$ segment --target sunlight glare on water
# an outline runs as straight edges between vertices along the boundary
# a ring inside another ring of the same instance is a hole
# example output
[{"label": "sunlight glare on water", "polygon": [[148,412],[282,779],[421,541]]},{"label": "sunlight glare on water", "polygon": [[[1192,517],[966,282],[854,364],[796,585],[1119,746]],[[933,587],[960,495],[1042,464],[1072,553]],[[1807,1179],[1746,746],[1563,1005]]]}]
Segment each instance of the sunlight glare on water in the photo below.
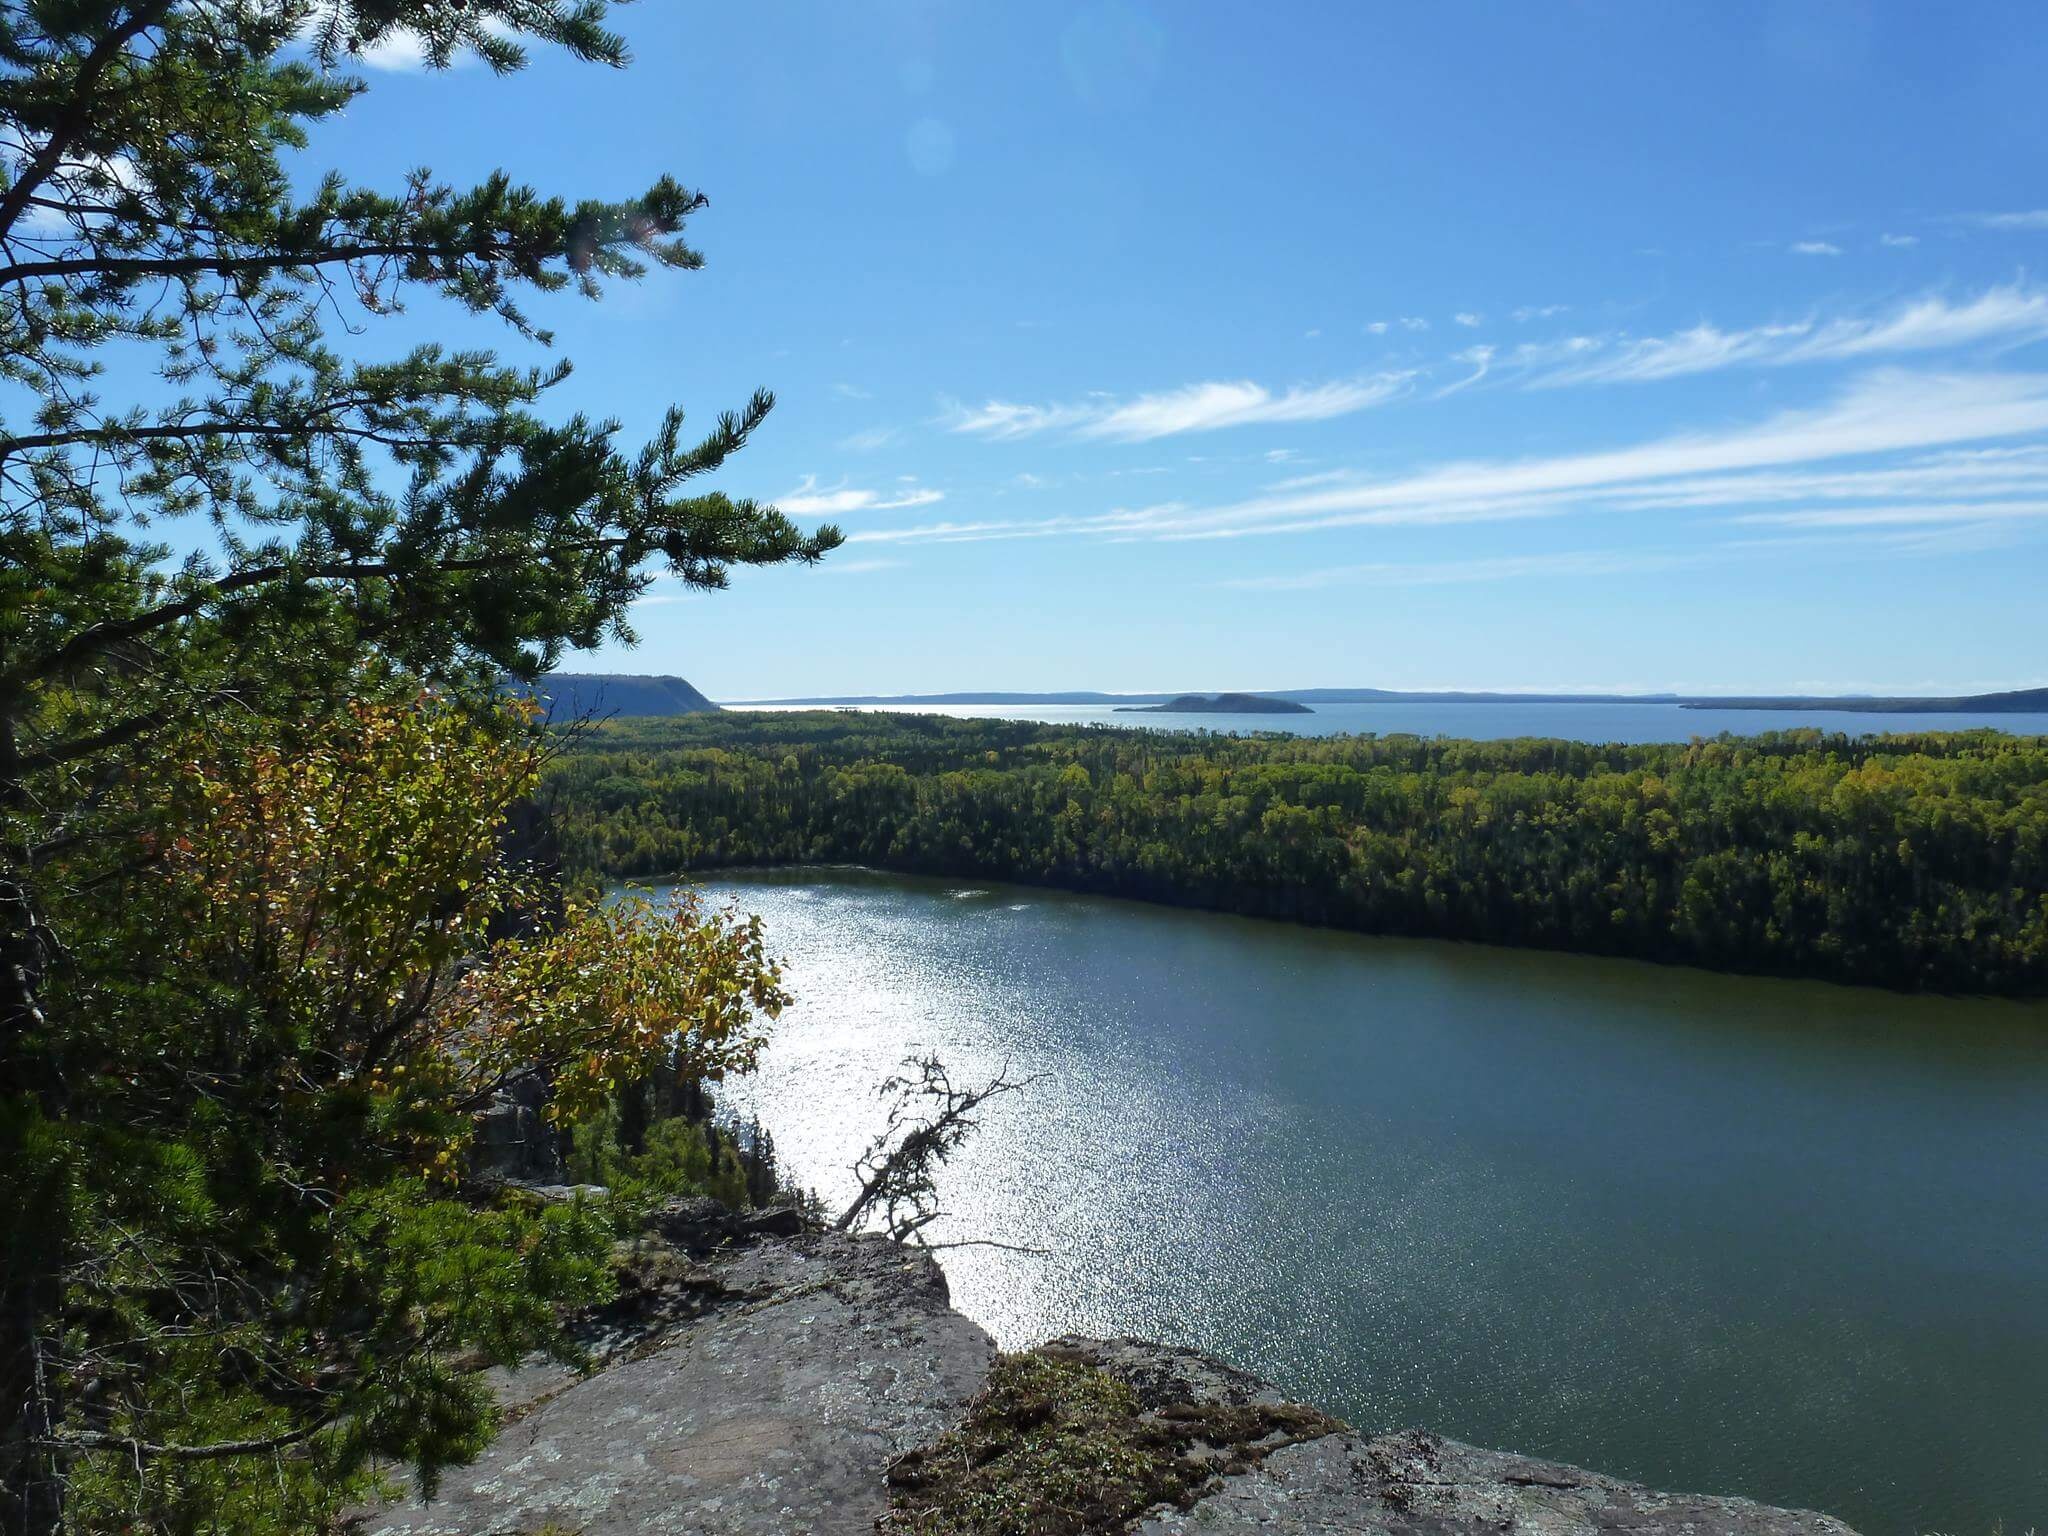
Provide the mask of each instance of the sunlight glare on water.
[{"label": "sunlight glare on water", "polygon": [[721,878],[706,889],[763,915],[796,995],[754,1080],[729,1086],[730,1106],[770,1127],[787,1169],[838,1209],[852,1195],[851,1163],[883,1120],[876,1088],[909,1055],[935,1050],[961,1082],[1038,1075],[1028,1091],[990,1104],[982,1131],[944,1172],[938,1241],[992,1239],[1046,1254],[963,1246],[943,1255],[957,1304],[1011,1348],[1066,1332],[1144,1335],[1208,1348],[1369,1429],[1411,1424],[1648,1481],[1830,1510],[1867,1532],[2023,1529],[2048,1517],[2048,1223],[2047,1016],[2038,1008],[1719,976],[1683,969],[1338,934],[1049,892],[839,869]]}]

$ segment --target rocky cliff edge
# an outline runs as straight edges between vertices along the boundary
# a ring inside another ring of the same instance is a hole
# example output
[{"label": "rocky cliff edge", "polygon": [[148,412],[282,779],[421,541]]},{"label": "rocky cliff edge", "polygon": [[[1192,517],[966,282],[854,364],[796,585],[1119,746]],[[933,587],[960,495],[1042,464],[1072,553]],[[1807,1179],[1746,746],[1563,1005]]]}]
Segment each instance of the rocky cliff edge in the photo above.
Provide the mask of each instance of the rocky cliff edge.
[{"label": "rocky cliff edge", "polygon": [[582,1375],[548,1363],[492,1374],[508,1422],[478,1463],[449,1473],[434,1502],[397,1501],[353,1521],[361,1536],[598,1536],[630,1532],[706,1536],[867,1536],[884,1533],[1137,1531],[1142,1536],[1334,1536],[1337,1532],[1392,1536],[1855,1536],[1837,1519],[1734,1499],[1662,1493],[1575,1468],[1470,1447],[1417,1430],[1370,1436],[1283,1399],[1255,1379],[1196,1353],[1132,1340],[1057,1339],[1024,1356],[1001,1357],[983,1329],[951,1309],[944,1277],[931,1255],[874,1238],[806,1230],[791,1211],[734,1216],[706,1202],[679,1202],[656,1214],[648,1238],[622,1260],[622,1297],[579,1325],[596,1369]]}]

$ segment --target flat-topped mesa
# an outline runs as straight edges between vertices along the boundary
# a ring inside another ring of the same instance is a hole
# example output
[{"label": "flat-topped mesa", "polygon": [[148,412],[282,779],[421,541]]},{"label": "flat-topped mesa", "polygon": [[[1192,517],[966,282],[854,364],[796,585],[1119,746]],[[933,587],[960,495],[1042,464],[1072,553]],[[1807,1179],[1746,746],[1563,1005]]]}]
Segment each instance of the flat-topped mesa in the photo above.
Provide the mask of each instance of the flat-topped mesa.
[{"label": "flat-topped mesa", "polygon": [[1298,702],[1243,693],[1226,692],[1214,696],[1194,694],[1182,695],[1160,704],[1119,706],[1114,712],[1253,714],[1309,714],[1314,712],[1311,708]]},{"label": "flat-topped mesa", "polygon": [[1065,1536],[1136,1532],[1141,1536],[1435,1536],[1855,1536],[1837,1519],[1734,1499],[1666,1494],[1570,1467],[1474,1448],[1416,1430],[1368,1437],[1201,1353],[1132,1340],[1059,1339],[1020,1355],[1000,1355],[984,1330],[951,1308],[944,1276],[928,1251],[803,1227],[792,1211],[737,1216],[700,1200],[666,1206],[621,1262],[622,1297],[581,1326],[596,1371],[582,1377],[551,1363],[491,1374],[508,1422],[476,1464],[449,1472],[433,1504],[410,1501],[360,1513],[359,1536],[479,1536],[552,1530],[600,1536],[663,1532],[726,1536],[976,1536],[1001,1527]]},{"label": "flat-topped mesa", "polygon": [[666,675],[548,673],[532,684],[508,682],[508,690],[517,696],[534,698],[556,725],[619,717],[657,717],[716,712],[721,708],[683,678]]}]

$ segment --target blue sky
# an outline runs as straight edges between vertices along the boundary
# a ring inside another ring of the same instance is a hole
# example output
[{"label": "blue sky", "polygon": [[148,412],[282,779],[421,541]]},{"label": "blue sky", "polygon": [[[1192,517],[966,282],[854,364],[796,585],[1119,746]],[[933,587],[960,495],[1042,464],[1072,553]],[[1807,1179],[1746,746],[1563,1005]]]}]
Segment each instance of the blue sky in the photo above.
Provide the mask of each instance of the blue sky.
[{"label": "blue sky", "polygon": [[[926,690],[1316,686],[1946,691],[2048,684],[2048,12],[2035,5],[1238,5],[1092,0],[1090,4],[634,5],[617,14],[637,58],[623,74],[542,56],[521,76],[421,72],[401,49],[373,63],[371,94],[316,138],[305,165],[384,181],[419,163],[460,182],[502,165],[549,192],[627,195],[666,169],[712,198],[690,230],[709,267],[545,312],[577,372],[558,402],[648,428],[671,401],[705,421],[765,384],[781,404],[723,485],[844,526],[851,541],[819,570],[745,573],[710,598],[659,588],[635,613],[640,646],[576,659],[572,669],[679,672],[718,698]],[[488,340],[488,329],[424,303],[391,336]]]}]

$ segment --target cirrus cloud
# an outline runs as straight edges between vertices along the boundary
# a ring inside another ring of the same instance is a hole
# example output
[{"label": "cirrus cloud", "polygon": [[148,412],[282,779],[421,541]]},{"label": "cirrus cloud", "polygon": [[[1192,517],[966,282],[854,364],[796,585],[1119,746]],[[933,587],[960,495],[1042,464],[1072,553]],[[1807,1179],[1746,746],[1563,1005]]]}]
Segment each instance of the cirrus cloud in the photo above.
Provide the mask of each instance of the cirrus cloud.
[{"label": "cirrus cloud", "polygon": [[1257,424],[1315,422],[1349,414],[1389,401],[1405,391],[1413,373],[1393,372],[1313,385],[1299,385],[1277,391],[1248,380],[1203,382],[1122,400],[1107,396],[1082,404],[1035,405],[993,400],[975,408],[953,404],[942,419],[950,431],[994,440],[1010,440],[1063,430],[1081,438],[1138,443],[1181,434]]},{"label": "cirrus cloud", "polygon": [[838,515],[855,512],[899,510],[934,504],[944,499],[944,493],[933,489],[910,487],[891,492],[850,486],[844,480],[832,487],[820,487],[816,475],[806,475],[796,490],[776,499],[776,506],[784,512],[799,515]]},{"label": "cirrus cloud", "polygon": [[1938,294],[1925,295],[1882,313],[1822,320],[1810,318],[1729,330],[1707,322],[1659,337],[1572,337],[1567,356],[1552,347],[1519,348],[1513,360],[1531,371],[1530,383],[1538,387],[1657,380],[1737,366],[1774,366],[1870,358],[1887,354],[1933,351],[1974,345],[2013,346],[2048,338],[2048,290],[2015,283],[1993,287],[1972,298],[1955,302]]},{"label": "cirrus cloud", "polygon": [[[1827,406],[1779,413],[1742,428],[1664,436],[1621,448],[1539,458],[1461,462],[1390,478],[1316,477],[1239,501],[1200,507],[1181,501],[1048,518],[950,522],[856,533],[852,542],[946,542],[1073,537],[1115,541],[1217,540],[1345,528],[1442,525],[1599,511],[1665,516],[1688,507],[1783,507],[1803,499],[1862,495],[1872,507],[2048,495],[2048,375],[2024,373],[1931,373],[1884,370],[1857,381]],[[1890,461],[1872,467],[1820,468],[1831,461],[1882,456]],[[2016,447],[1968,447],[2031,438]],[[1934,455],[1901,462],[1900,454]]]}]

